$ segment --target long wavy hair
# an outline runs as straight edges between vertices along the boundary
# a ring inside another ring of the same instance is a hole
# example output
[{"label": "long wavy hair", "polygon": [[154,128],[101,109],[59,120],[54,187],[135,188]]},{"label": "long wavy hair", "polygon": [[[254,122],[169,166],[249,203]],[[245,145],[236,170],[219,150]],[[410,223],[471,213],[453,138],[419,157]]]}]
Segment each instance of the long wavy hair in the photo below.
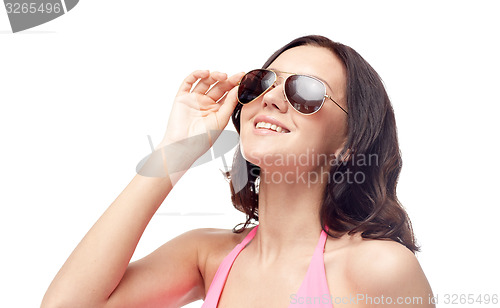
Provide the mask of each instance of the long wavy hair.
[{"label": "long wavy hair", "polygon": [[[264,63],[263,68],[267,68],[277,57],[285,51],[294,47],[308,45],[327,48],[342,61],[346,69],[347,85],[348,133],[347,140],[340,156],[348,159],[331,167],[320,211],[322,229],[330,235],[337,238],[347,233],[351,235],[360,232],[363,238],[378,239],[391,239],[404,245],[414,253],[419,250],[414,237],[409,217],[396,196],[396,187],[402,165],[394,113],[392,106],[381,79],[375,70],[353,49],[322,36],[312,35],[295,39],[278,50]],[[235,226],[232,232],[241,233],[252,221],[258,221],[258,180],[261,168],[243,159],[239,145],[235,152],[232,169],[224,174],[230,183],[232,203],[236,209],[246,214],[246,221]],[[240,114],[242,105],[238,104],[232,115],[232,121],[238,133],[240,133]],[[363,174],[363,181],[349,182],[342,179],[349,174]],[[376,163],[367,163],[367,157],[376,157]]]}]

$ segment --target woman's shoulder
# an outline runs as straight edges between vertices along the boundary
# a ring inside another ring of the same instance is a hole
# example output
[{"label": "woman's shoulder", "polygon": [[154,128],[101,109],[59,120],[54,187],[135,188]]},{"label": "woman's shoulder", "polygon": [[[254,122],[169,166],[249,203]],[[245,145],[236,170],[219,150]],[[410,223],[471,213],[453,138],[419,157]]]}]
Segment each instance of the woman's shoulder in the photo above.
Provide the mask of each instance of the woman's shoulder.
[{"label": "woman's shoulder", "polygon": [[346,250],[349,257],[349,262],[348,264],[350,272],[354,277],[365,276],[369,274],[380,279],[384,277],[392,280],[398,276],[402,275],[409,271],[416,271],[419,267],[417,259],[413,252],[403,245],[393,240],[381,239],[365,239],[357,235],[358,238],[354,244]]},{"label": "woman's shoulder", "polygon": [[189,240],[197,246],[199,266],[200,266],[200,272],[206,270],[211,271],[213,266],[219,265],[223,258],[233,250],[236,245],[242,242],[246,235],[250,232],[251,228],[247,228],[240,233],[236,233],[231,229],[207,228],[199,228],[186,232],[185,234]]},{"label": "woman's shoulder", "polygon": [[370,270],[375,270],[387,267],[393,267],[397,265],[406,265],[417,262],[415,256],[408,248],[401,244],[392,240],[384,239],[369,239],[363,238],[357,233],[352,235],[346,234],[339,238],[329,237],[325,249],[325,253],[331,254],[345,261],[345,265],[352,271],[355,272],[360,268],[362,272],[370,267],[375,267]]},{"label": "woman's shoulder", "polygon": [[[402,294],[414,294],[427,297],[431,290],[427,280],[414,253],[403,245],[392,240],[380,239],[366,239],[357,234],[352,235],[345,235],[338,239],[330,238],[331,244],[328,251],[325,246],[325,266],[328,277],[341,276],[345,283],[344,287],[354,293],[362,293],[375,296],[392,296],[396,297]],[[330,258],[326,258],[329,253]]]},{"label": "woman's shoulder", "polygon": [[189,234],[192,239],[197,242],[198,245],[205,246],[205,245],[211,248],[210,250],[215,249],[215,250],[226,247],[226,246],[233,247],[240,243],[245,237],[249,232],[252,228],[248,228],[239,233],[234,232],[232,229],[208,228],[198,228],[192,230],[185,233],[187,235]]},{"label": "woman's shoulder", "polygon": [[168,243],[176,243],[172,247],[172,249],[182,249],[190,252],[191,253],[196,253],[198,266],[202,270],[208,259],[217,261],[229,253],[235,246],[241,242],[249,231],[249,228],[240,233],[236,233],[229,229],[205,228],[197,228],[184,232]]},{"label": "woman's shoulder", "polygon": [[207,292],[209,286],[218,268],[222,261],[234,248],[238,244],[242,242],[245,237],[252,228],[247,228],[240,233],[236,233],[231,229],[205,228],[198,228],[184,233],[197,248],[198,269],[202,276],[204,281],[205,292]]}]

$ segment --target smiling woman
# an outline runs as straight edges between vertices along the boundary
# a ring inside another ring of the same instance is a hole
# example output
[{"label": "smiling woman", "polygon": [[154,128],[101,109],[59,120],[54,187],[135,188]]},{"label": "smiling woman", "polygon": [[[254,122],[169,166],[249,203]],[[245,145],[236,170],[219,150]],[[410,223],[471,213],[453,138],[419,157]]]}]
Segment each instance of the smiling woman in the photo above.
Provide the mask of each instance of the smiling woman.
[{"label": "smiling woman", "polygon": [[[322,226],[326,225],[338,235],[348,231],[352,233],[361,231],[364,238],[389,238],[401,243],[414,252],[418,250],[412,233],[410,221],[396,197],[396,186],[402,163],[399,151],[394,114],[392,107],[379,76],[367,62],[351,48],[331,41],[322,37],[315,36],[300,38],[291,42],[279,50],[264,64],[264,68],[284,62],[288,66],[293,66],[316,73],[318,79],[324,76],[332,81],[323,83],[334,85],[335,91],[328,87],[351,112],[349,115],[342,106],[336,103],[348,116],[340,117],[334,109],[331,115],[324,113],[326,120],[298,117],[294,122],[304,121],[304,125],[317,125],[308,131],[308,136],[302,141],[292,141],[292,145],[298,145],[317,136],[317,146],[308,146],[307,149],[318,149],[328,138],[336,136],[346,127],[345,134],[340,133],[343,143],[332,152],[336,159],[327,166],[335,167],[330,169],[329,183],[336,183],[326,187],[322,210]],[[243,170],[248,170],[248,191],[254,191],[250,188],[261,172],[259,164],[252,164],[248,159]],[[334,180],[338,177],[359,172],[365,176],[366,181],[354,186]],[[243,141],[245,137],[240,131],[240,116],[244,118],[241,105],[236,107],[232,119]],[[231,173],[238,174],[237,167],[244,161],[239,157],[240,151],[236,153],[236,169]],[[255,198],[251,198],[236,205],[251,209],[257,207],[245,205]],[[270,83],[260,95],[266,93],[275,85]],[[244,146],[253,153],[258,146]],[[292,103],[285,94],[290,106],[306,104]],[[249,220],[258,216],[247,212]],[[245,153],[245,157],[258,156],[258,154]],[[317,103],[317,111],[324,105]],[[282,150],[288,154],[294,150]],[[315,59],[306,61],[300,59]],[[368,165],[366,157],[370,158]],[[280,148],[285,144],[279,143]]]},{"label": "smiling woman", "polygon": [[[195,71],[184,80],[176,97],[163,140],[156,149],[201,136],[210,136],[187,144],[186,153],[161,153],[168,177],[150,178],[137,174],[91,229],[65,263],[50,286],[42,303],[42,307],[178,307],[199,299],[205,299],[203,307],[370,307],[434,307],[428,300],[433,295],[430,286],[414,254],[418,250],[407,215],[396,196],[396,185],[401,166],[394,114],[381,80],[368,63],[351,48],[320,36],[307,36],[296,39],[273,54],[261,69],[229,77],[219,72]],[[247,215],[245,223],[230,230],[198,229],[187,232],[168,242],[143,259],[130,263],[133,252],[149,221],[177,181],[187,171],[180,165],[191,165],[211,147],[231,118],[240,136],[240,145],[235,154],[232,170],[226,173],[230,183],[233,206]],[[363,175],[355,181],[346,180],[351,174]]]}]

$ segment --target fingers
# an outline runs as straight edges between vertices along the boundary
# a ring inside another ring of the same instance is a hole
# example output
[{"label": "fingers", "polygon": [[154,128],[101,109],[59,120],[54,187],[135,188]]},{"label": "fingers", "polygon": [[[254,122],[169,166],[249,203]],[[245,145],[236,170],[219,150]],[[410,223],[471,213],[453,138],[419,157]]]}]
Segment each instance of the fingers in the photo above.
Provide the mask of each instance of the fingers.
[{"label": "fingers", "polygon": [[235,108],[238,103],[237,98],[237,88],[233,88],[233,89],[229,91],[227,95],[223,98],[219,104],[220,106],[219,110],[217,112],[218,116],[217,114],[218,119],[224,119],[221,127],[225,127],[228,123],[231,116]]},{"label": "fingers", "polygon": [[193,92],[201,94],[205,94],[210,87],[216,83],[227,79],[227,74],[218,72],[211,72],[207,70],[197,70],[192,73],[187,77],[184,80],[179,89],[179,94],[183,94]]},{"label": "fingers", "polygon": [[206,94],[215,101],[217,101],[228,91],[235,87],[241,79],[244,74],[245,73],[239,73],[232,76],[225,80],[218,83],[207,92]]},{"label": "fingers", "polygon": [[238,104],[237,95],[238,88],[236,86],[241,79],[245,73],[241,72],[232,76],[226,81],[218,84],[210,90],[208,94],[213,91],[215,92],[219,91],[223,91],[225,89],[230,91],[221,99],[217,105],[220,106],[216,112],[215,116],[221,120],[221,128],[223,128],[227,125],[232,114],[237,104]]},{"label": "fingers", "polygon": [[218,72],[213,72],[206,78],[202,78],[195,86],[192,90],[192,92],[198,93],[200,94],[204,94],[208,91],[211,86],[218,82],[219,82],[223,81],[227,79],[227,74]]},{"label": "fingers", "polygon": [[196,71],[195,71],[185,78],[181,85],[179,89],[178,94],[189,93],[194,85],[198,79],[203,78],[207,78],[210,74],[208,70],[198,70]]},{"label": "fingers", "polygon": [[224,96],[226,92],[230,90],[236,86],[243,76],[244,72],[236,74],[228,78],[227,74],[219,72],[210,72],[207,70],[197,70],[184,79],[179,89],[178,95],[190,93],[196,93],[206,95],[214,101],[217,102]]}]

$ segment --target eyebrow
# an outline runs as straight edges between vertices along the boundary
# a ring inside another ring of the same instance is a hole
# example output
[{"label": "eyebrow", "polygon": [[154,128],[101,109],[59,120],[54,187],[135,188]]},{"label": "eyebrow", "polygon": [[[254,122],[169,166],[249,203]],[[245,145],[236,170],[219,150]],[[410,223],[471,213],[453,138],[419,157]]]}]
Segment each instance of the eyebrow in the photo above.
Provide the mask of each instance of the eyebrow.
[{"label": "eyebrow", "polygon": [[271,70],[282,73],[296,75],[300,75],[311,76],[316,78],[320,80],[328,86],[333,93],[333,88],[323,79],[318,76],[305,74],[294,73],[281,71],[274,68],[268,68],[266,69]]}]

